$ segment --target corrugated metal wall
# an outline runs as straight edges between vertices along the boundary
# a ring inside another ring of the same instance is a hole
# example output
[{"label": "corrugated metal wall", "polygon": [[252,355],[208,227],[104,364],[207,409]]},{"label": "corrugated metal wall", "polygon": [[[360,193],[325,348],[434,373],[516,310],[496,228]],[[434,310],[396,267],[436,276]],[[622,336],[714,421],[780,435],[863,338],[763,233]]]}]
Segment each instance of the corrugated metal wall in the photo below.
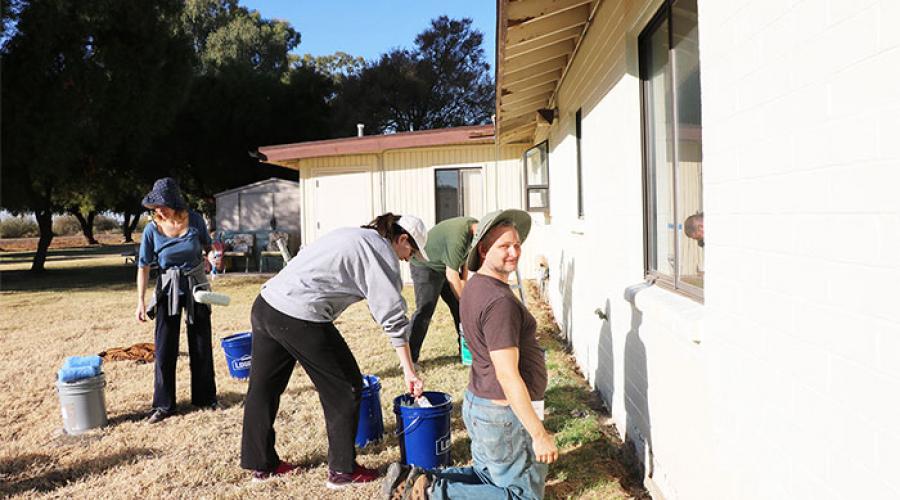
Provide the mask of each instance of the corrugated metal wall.
[{"label": "corrugated metal wall", "polygon": [[225,192],[216,197],[216,228],[220,231],[247,231],[268,230],[270,220],[273,214],[276,216],[279,229],[294,232],[299,232],[300,202],[296,182],[283,180],[261,182],[257,185],[251,185]]}]

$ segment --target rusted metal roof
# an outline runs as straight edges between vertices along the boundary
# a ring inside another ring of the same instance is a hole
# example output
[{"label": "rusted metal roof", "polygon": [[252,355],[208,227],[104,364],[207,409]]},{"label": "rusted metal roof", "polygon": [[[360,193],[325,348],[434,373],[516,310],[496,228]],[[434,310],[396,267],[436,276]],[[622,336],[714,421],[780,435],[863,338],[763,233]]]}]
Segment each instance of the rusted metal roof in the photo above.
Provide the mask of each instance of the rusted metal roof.
[{"label": "rusted metal roof", "polygon": [[559,87],[602,0],[497,0],[496,109],[498,133],[501,143],[527,142],[532,141],[540,110],[545,110],[542,114],[552,122],[552,109]]},{"label": "rusted metal roof", "polygon": [[321,157],[360,154],[376,154],[389,150],[462,144],[489,144],[494,142],[493,125],[480,125],[378,135],[353,137],[260,147],[259,151],[267,162],[279,164],[296,160]]}]

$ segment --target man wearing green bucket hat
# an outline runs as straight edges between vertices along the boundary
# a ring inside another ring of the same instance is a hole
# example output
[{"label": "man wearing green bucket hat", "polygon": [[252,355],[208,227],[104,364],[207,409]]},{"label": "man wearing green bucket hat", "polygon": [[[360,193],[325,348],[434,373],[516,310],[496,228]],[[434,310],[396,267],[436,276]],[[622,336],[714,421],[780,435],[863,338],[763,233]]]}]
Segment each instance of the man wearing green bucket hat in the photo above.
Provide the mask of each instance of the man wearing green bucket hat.
[{"label": "man wearing green bucket hat", "polygon": [[398,464],[391,464],[384,480],[383,491],[386,498],[413,497],[444,498],[542,498],[549,464],[559,458],[554,438],[543,426],[543,401],[547,378],[544,354],[535,337],[536,320],[510,290],[508,277],[517,267],[522,245],[531,228],[531,217],[524,211],[511,209],[490,213],[481,220],[467,260],[467,268],[474,272],[461,297],[460,309],[465,339],[472,352],[473,363],[463,405],[463,418],[471,440],[472,466],[427,471]]}]

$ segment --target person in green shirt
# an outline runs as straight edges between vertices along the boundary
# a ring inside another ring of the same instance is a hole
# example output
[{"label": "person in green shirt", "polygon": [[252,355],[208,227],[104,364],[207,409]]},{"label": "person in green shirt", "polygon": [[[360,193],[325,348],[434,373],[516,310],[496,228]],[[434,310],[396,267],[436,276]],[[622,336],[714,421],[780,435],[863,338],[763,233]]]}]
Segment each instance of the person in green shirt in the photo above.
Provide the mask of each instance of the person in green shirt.
[{"label": "person in green shirt", "polygon": [[465,282],[467,274],[465,263],[473,237],[477,229],[478,220],[474,218],[462,216],[448,219],[437,224],[428,233],[426,247],[427,261],[412,258],[410,266],[414,287],[416,310],[412,317],[409,343],[413,362],[418,362],[420,351],[426,335],[439,297],[447,304],[453,317],[459,347],[460,324],[459,301]]}]

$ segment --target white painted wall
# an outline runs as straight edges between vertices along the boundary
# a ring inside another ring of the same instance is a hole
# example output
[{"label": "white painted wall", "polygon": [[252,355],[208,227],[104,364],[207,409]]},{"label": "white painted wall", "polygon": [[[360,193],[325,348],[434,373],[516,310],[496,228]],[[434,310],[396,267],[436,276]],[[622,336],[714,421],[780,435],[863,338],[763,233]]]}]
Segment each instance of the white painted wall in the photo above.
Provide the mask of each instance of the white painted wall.
[{"label": "white painted wall", "polygon": [[[371,198],[373,216],[386,212],[417,215],[430,227],[435,224],[435,170],[443,168],[480,168],[482,173],[483,209],[488,212],[501,208],[523,208],[522,158],[526,145],[511,145],[498,148],[491,144],[391,150],[381,154],[332,156],[299,161],[298,166],[302,197],[303,243],[314,241],[317,236],[315,229],[319,211],[324,210],[328,204],[318,206],[315,196],[315,180],[328,173],[349,170],[363,170],[369,173],[372,187],[342,194],[347,197],[367,197]],[[536,269],[532,244],[529,240],[524,247],[522,271],[524,276],[532,277]],[[402,263],[403,279],[410,282],[408,266]],[[334,211],[341,211],[341,197],[332,201]],[[366,224],[368,220],[360,220],[359,225]]]},{"label": "white painted wall", "polygon": [[[643,281],[640,103],[636,38],[662,2],[605,1],[559,92],[560,119],[544,134],[550,138],[551,211],[538,252],[546,254],[551,266],[551,303],[583,371],[608,402],[621,433],[640,446],[652,483],[669,499],[900,498],[900,401],[900,309],[894,283],[900,276],[900,198],[895,195],[900,179],[900,150],[893,145],[900,135],[900,1],[698,1],[703,103],[704,194],[707,233],[705,305],[657,286],[637,292],[633,305],[623,298],[628,288]],[[574,112],[583,107],[585,219],[576,218]],[[610,318],[603,322],[592,312],[600,306]]]}]

